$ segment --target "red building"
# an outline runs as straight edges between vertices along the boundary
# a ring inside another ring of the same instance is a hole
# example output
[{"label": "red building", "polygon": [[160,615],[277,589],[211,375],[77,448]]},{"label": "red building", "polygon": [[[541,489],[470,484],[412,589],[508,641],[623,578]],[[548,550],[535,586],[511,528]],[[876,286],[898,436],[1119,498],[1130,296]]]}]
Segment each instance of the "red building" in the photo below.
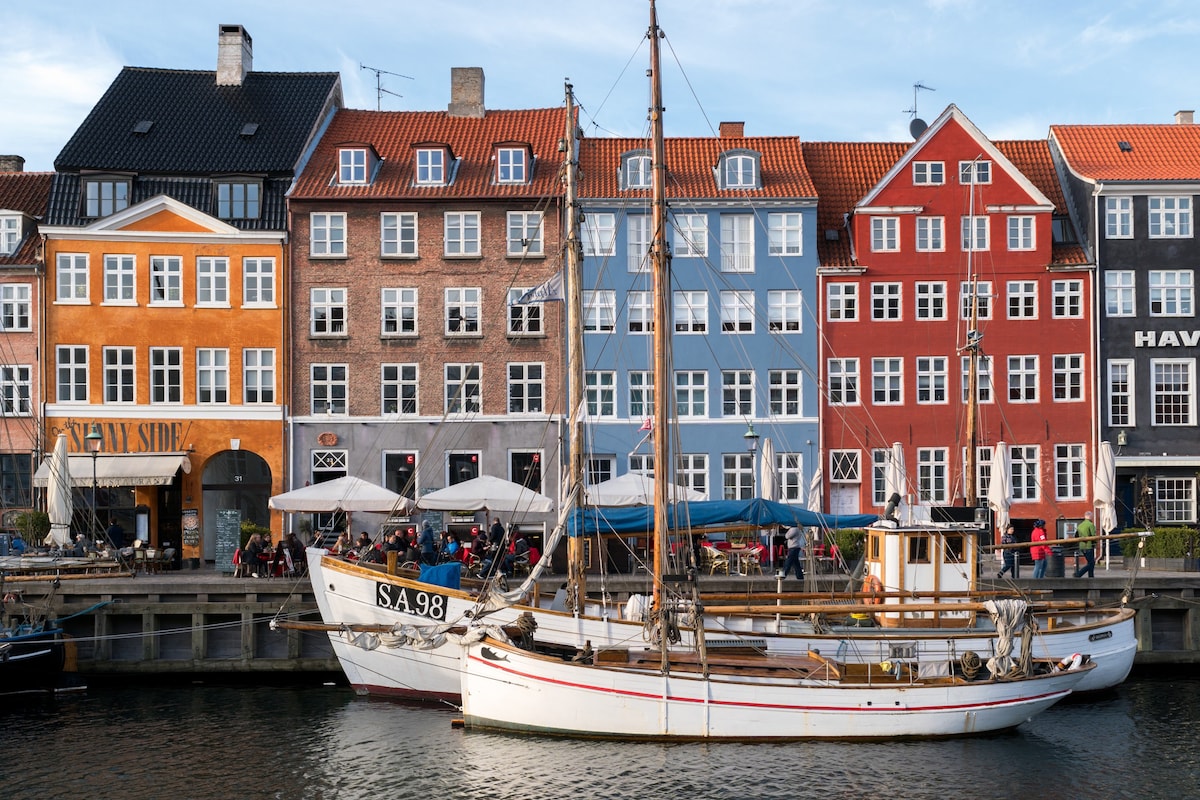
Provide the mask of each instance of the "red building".
[{"label": "red building", "polygon": [[[1011,516],[1062,521],[1060,533],[1091,508],[1093,448],[1092,270],[1071,229],[1046,141],[991,142],[953,104],[910,145],[891,143],[807,143],[804,154],[819,194],[820,255],[822,426],[821,439],[828,507],[838,513],[883,508],[889,449],[898,442],[903,455],[906,504],[919,519],[921,506],[976,505],[966,499],[968,342],[978,341],[978,408],[975,495],[985,505],[994,444],[1005,442],[1011,476]],[[971,323],[973,293],[978,299],[977,322]]]}]

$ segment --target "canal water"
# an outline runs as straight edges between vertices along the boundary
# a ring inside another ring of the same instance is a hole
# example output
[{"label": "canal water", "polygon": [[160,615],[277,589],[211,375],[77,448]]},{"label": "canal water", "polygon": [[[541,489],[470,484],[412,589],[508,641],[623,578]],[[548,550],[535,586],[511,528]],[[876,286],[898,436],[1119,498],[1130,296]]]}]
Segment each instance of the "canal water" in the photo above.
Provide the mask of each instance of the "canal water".
[{"label": "canal water", "polygon": [[377,798],[384,800],[555,798],[778,800],[1017,798],[1076,800],[1080,798],[1191,798],[1200,793],[1200,677],[1135,676],[1117,690],[1094,699],[1062,703],[1011,732],[967,739],[873,743],[673,744],[582,742],[466,732],[451,727],[457,711],[447,706],[417,706],[361,699],[344,687],[320,685],[270,687],[197,684],[143,688],[94,688],[76,698],[14,702],[0,697],[0,796],[8,800],[31,798],[222,800],[229,798]]}]

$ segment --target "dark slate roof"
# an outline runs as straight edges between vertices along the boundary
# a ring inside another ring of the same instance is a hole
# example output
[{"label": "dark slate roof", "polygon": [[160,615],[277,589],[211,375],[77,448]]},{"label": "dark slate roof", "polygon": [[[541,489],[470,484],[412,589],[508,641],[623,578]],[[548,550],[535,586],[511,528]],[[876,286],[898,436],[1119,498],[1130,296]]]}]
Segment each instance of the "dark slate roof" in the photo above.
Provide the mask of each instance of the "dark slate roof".
[{"label": "dark slate roof", "polygon": [[[98,170],[203,175],[224,172],[291,174],[331,95],[341,103],[339,73],[248,72],[241,86],[217,86],[215,72],[124,67],[55,160],[56,171]],[[258,123],[253,136],[240,135],[247,123]],[[153,123],[146,133],[135,133],[135,126],[144,121]]]},{"label": "dark slate roof", "polygon": [[[53,174],[48,172],[0,172],[0,209],[20,212],[40,221],[46,212]],[[37,263],[37,253],[40,243],[36,223],[22,225],[22,240],[12,254],[0,256],[0,267],[29,266]]]}]

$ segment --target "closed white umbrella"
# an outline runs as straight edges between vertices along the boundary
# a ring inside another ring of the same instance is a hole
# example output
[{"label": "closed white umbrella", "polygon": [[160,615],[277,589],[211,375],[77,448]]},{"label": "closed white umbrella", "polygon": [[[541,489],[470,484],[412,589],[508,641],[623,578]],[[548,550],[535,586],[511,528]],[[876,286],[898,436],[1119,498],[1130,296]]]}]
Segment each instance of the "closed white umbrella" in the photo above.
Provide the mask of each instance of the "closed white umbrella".
[{"label": "closed white umbrella", "polygon": [[44,542],[48,545],[67,546],[71,541],[70,529],[73,512],[73,503],[66,434],[60,432],[50,459],[47,503],[51,529]]},{"label": "closed white umbrella", "polygon": [[888,453],[888,459],[884,475],[884,486],[885,502],[890,504],[893,497],[898,495],[902,502],[907,496],[907,479],[903,448],[900,442],[894,442]]},{"label": "closed white umbrella", "polygon": [[[1108,441],[1102,441],[1099,446],[1097,465],[1095,470],[1093,492],[1096,511],[1096,524],[1100,534],[1109,534],[1119,526],[1115,506],[1115,488],[1116,482],[1114,454],[1111,445]],[[1107,541],[1103,541],[1103,551],[1107,569],[1109,553]]]},{"label": "closed white umbrella", "polygon": [[822,512],[822,500],[823,490],[822,486],[823,478],[822,471],[819,467],[814,470],[810,479],[807,493],[806,506],[809,511],[818,512]]},{"label": "closed white umbrella", "polygon": [[766,500],[778,502],[781,498],[781,485],[776,466],[776,453],[771,437],[765,437],[762,443],[760,455],[760,465],[759,496]]},{"label": "closed white umbrella", "polygon": [[1011,476],[1006,443],[1001,441],[995,444],[991,462],[990,479],[987,495],[987,501],[994,513],[997,528],[1002,534],[1009,522],[1009,511],[1011,504]]}]

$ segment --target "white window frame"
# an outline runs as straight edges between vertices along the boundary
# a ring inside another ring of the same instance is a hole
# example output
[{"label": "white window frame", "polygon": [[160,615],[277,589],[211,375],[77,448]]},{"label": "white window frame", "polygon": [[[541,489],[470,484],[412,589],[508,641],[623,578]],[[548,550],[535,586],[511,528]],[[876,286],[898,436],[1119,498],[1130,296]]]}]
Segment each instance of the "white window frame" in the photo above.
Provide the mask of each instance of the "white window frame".
[{"label": "white window frame", "polygon": [[89,363],[89,348],[85,345],[55,345],[55,381],[57,402],[67,404],[89,403],[90,376]]},{"label": "white window frame", "polygon": [[708,418],[708,373],[704,370],[676,370],[674,374],[674,386],[677,414],[678,418],[695,419]]},{"label": "white window frame", "polygon": [[921,405],[938,404],[948,404],[949,400],[948,383],[948,359],[944,356],[917,356],[916,361],[916,402]]},{"label": "white window frame", "polygon": [[755,383],[753,370],[723,370],[721,374],[722,386],[722,417],[752,418],[755,414]]},{"label": "white window frame", "polygon": [[990,218],[986,215],[962,215],[961,220],[961,249],[965,252],[985,252],[990,250]]},{"label": "white window frame", "polygon": [[381,336],[389,338],[396,337],[413,337],[418,335],[418,310],[419,290],[415,287],[383,287],[381,291],[380,299],[381,309]]},{"label": "white window frame", "polygon": [[344,185],[361,185],[367,183],[367,150],[363,148],[339,148],[339,164],[338,183]]},{"label": "white window frame", "polygon": [[[993,368],[993,356],[978,356],[976,363],[977,377],[977,402],[981,404],[993,403],[994,399]],[[961,356],[961,403],[966,404],[968,400],[970,360],[970,356]]]},{"label": "white window frame", "polygon": [[33,412],[32,401],[32,385],[33,367],[27,365],[0,365],[0,415],[8,417],[31,417]]},{"label": "white window frame", "polygon": [[727,334],[753,334],[755,327],[755,296],[753,291],[730,290],[719,292],[721,332]]},{"label": "white window frame", "polygon": [[380,212],[380,253],[382,258],[418,258],[418,212]]},{"label": "white window frame", "polygon": [[650,188],[652,184],[652,158],[649,154],[641,153],[633,153],[625,156],[622,171],[624,189],[641,189]]},{"label": "white window frame", "polygon": [[673,291],[673,317],[675,334],[683,335],[697,335],[708,334],[708,295],[706,291]]},{"label": "white window frame", "polygon": [[649,261],[649,252],[651,244],[651,217],[646,214],[631,214],[626,217],[627,243],[626,253],[627,257],[627,273],[648,273],[650,268]]},{"label": "white window frame", "polygon": [[448,173],[447,152],[444,148],[438,147],[436,148],[417,148],[415,155],[415,183],[420,186],[446,186]]},{"label": "white window frame", "polygon": [[581,231],[584,256],[601,257],[610,257],[615,255],[616,230],[616,218],[615,214],[607,212],[584,213]]},{"label": "white window frame", "polygon": [[751,273],[755,271],[754,223],[755,217],[750,214],[721,214],[720,222],[721,271],[729,273]]},{"label": "white window frame", "polygon": [[22,239],[22,225],[23,217],[19,214],[12,214],[0,213],[0,255],[12,255]]},{"label": "white window frame", "polygon": [[312,414],[339,415],[343,416],[348,414],[348,365],[344,363],[318,363],[310,365],[310,401]]},{"label": "white window frame", "polygon": [[673,258],[706,258],[708,254],[708,216],[704,214],[697,214],[675,213],[672,218],[674,230]]},{"label": "white window frame", "polygon": [[902,284],[898,282],[877,282],[871,284],[871,320],[876,321],[902,321]]},{"label": "white window frame", "polygon": [[915,319],[923,321],[943,321],[947,319],[947,285],[945,281],[919,281],[914,284],[915,306]]},{"label": "white window frame", "polygon": [[832,321],[858,321],[858,283],[831,282],[826,285],[826,298],[827,320]]},{"label": "white window frame", "polygon": [[1061,501],[1086,500],[1086,481],[1087,477],[1085,445],[1074,443],[1055,444],[1055,495],[1057,500]]},{"label": "white window frame", "polygon": [[751,499],[753,493],[756,475],[753,453],[722,453],[722,498],[726,500],[746,500]]},{"label": "white window frame", "polygon": [[919,501],[925,503],[946,503],[949,499],[949,450],[944,447],[917,448],[917,490]]},{"label": "white window frame", "polygon": [[310,324],[309,335],[315,337],[345,337],[348,332],[348,290],[344,287],[312,287],[310,291]]},{"label": "white window frame", "polygon": [[991,162],[987,160],[977,159],[976,160],[959,162],[959,181],[960,185],[991,184]]},{"label": "white window frame", "polygon": [[497,149],[496,156],[496,173],[495,177],[498,184],[523,184],[527,182],[527,149],[523,147],[502,147]]},{"label": "white window frame", "polygon": [[1134,270],[1106,270],[1104,274],[1105,290],[1105,311],[1107,317],[1127,317],[1136,316],[1136,278]]},{"label": "white window frame", "polygon": [[136,290],[136,257],[131,254],[104,254],[104,305],[123,305],[130,306],[137,305]]},{"label": "white window frame", "polygon": [[1194,317],[1194,274],[1192,270],[1150,270],[1148,276],[1149,314],[1153,317]]},{"label": "white window frame", "polygon": [[768,371],[768,413],[771,417],[784,419],[789,418],[800,418],[804,416],[803,403],[803,372],[798,369],[774,369]]},{"label": "white window frame", "polygon": [[757,177],[758,160],[752,155],[743,153],[728,153],[723,156],[723,189],[748,189],[757,188],[758,184]]},{"label": "white window frame", "polygon": [[342,212],[312,212],[310,216],[310,256],[316,258],[344,258],[347,254],[346,231],[346,214]]},{"label": "white window frame", "polygon": [[56,302],[67,304],[87,304],[90,298],[89,263],[89,254],[71,253],[58,253],[56,257]]},{"label": "white window frame", "polygon": [[616,372],[609,370],[587,370],[584,377],[584,393],[588,417],[595,419],[615,419],[617,415],[616,402]]},{"label": "white window frame", "polygon": [[[1151,425],[1155,427],[1194,427],[1196,423],[1196,358],[1155,358],[1150,360],[1150,381]],[[1163,386],[1164,373],[1168,370],[1183,380],[1168,388]],[[1170,415],[1169,419],[1164,415],[1164,411]],[[1164,408],[1164,404],[1169,402],[1169,407]]]},{"label": "white window frame", "polygon": [[829,453],[829,469],[830,483],[845,484],[852,484],[861,483],[861,456],[860,451],[851,449],[831,449]]},{"label": "white window frame", "polygon": [[1105,201],[1105,230],[1107,239],[1126,239],[1133,238],[1133,198],[1129,196],[1106,196]]},{"label": "white window frame", "polygon": [[1026,404],[1037,403],[1039,399],[1039,355],[1008,355],[1007,360],[1007,374],[1008,402]]},{"label": "white window frame", "polygon": [[1006,305],[1008,319],[1038,319],[1038,282],[1031,280],[1022,280],[1020,281],[1008,281],[1006,287],[1007,300]]},{"label": "white window frame", "polygon": [[544,244],[543,235],[544,223],[542,211],[508,211],[507,216],[507,255],[511,257],[539,257],[544,255]]},{"label": "white window frame", "polygon": [[525,294],[534,287],[513,287],[508,290],[507,313],[507,328],[506,332],[509,337],[535,337],[544,335],[544,303],[538,302],[521,304],[516,302]]},{"label": "white window frame", "polygon": [[1106,409],[1108,425],[1112,427],[1130,427],[1136,425],[1135,363],[1133,359],[1109,359],[1107,363],[1107,378],[1106,383],[1108,400]]},{"label": "white window frame", "polygon": [[1196,485],[1196,477],[1180,477],[1160,476],[1155,479],[1154,491],[1155,503],[1155,522],[1162,524],[1194,524],[1197,518]]},{"label": "white window frame", "polygon": [[416,363],[383,363],[380,368],[381,414],[389,416],[419,416],[419,385],[420,365]]},{"label": "white window frame", "polygon": [[1148,215],[1148,238],[1192,238],[1192,208],[1190,196],[1152,196],[1147,199]]},{"label": "white window frame", "polygon": [[857,406],[860,402],[860,387],[859,358],[846,358],[842,359],[832,358],[827,360],[826,380],[828,397],[830,405],[841,406]]},{"label": "white window frame", "polygon": [[276,401],[276,381],[277,367],[276,350],[272,348],[245,348],[242,353],[243,371],[242,379],[243,387],[243,403],[249,405],[274,405]]},{"label": "white window frame", "polygon": [[803,292],[797,288],[792,290],[769,290],[767,295],[768,303],[768,331],[775,333],[796,334],[803,333]]},{"label": "white window frame", "polygon": [[[974,284],[977,297],[977,316],[979,320],[991,319],[992,307],[991,281],[975,281]],[[966,280],[960,284],[960,296],[961,300],[960,307],[961,319],[969,321],[971,317],[972,282]]]},{"label": "white window frame", "polygon": [[445,287],[444,292],[444,313],[445,323],[444,334],[449,337],[473,337],[482,335],[481,325],[482,313],[482,287]]},{"label": "white window frame", "polygon": [[182,256],[150,256],[150,306],[183,307],[183,271]]},{"label": "white window frame", "polygon": [[870,220],[870,240],[872,252],[896,252],[900,251],[899,217],[889,216],[872,216]]},{"label": "white window frame", "polygon": [[708,474],[708,453],[680,453],[677,457],[677,468],[675,479],[677,484],[707,495],[709,491]]},{"label": "white window frame", "polygon": [[891,357],[875,357],[871,358],[872,378],[872,404],[878,406],[889,406],[904,405],[904,365],[902,357]]},{"label": "white window frame", "polygon": [[1084,354],[1053,354],[1052,359],[1052,393],[1054,402],[1082,402],[1084,398]]},{"label": "white window frame", "polygon": [[196,404],[201,405],[225,405],[229,403],[229,350],[225,348],[196,348]]},{"label": "white window frame", "polygon": [[264,258],[244,258],[242,266],[243,272],[243,307],[250,308],[276,308],[276,263],[274,258],[266,257]]},{"label": "white window frame", "polygon": [[458,211],[454,212],[444,212],[444,256],[448,258],[478,258],[481,254],[481,216],[479,211]]},{"label": "white window frame", "polygon": [[616,317],[616,293],[612,290],[584,290],[583,295],[584,321],[584,333],[611,333],[615,331]]},{"label": "white window frame", "polygon": [[918,252],[945,252],[945,233],[944,216],[917,216],[916,221],[916,238],[915,247]]},{"label": "white window frame", "polygon": [[629,418],[634,419],[648,419],[654,415],[655,390],[652,371],[633,370],[628,372],[628,396]]},{"label": "white window frame", "polygon": [[6,283],[0,285],[0,331],[7,332],[32,332],[32,284],[24,283]]},{"label": "white window frame", "polygon": [[228,257],[216,257],[205,256],[196,258],[196,307],[205,307],[230,308],[229,287],[230,282],[229,261]]},{"label": "white window frame", "polygon": [[179,347],[151,347],[149,351],[150,367],[150,404],[155,405],[181,405],[183,401],[183,350]]},{"label": "white window frame", "polygon": [[1009,460],[1011,483],[1011,500],[1015,502],[1037,502],[1040,498],[1040,448],[1035,445],[1011,445],[1009,455]]},{"label": "white window frame", "polygon": [[1008,239],[1008,251],[1030,251],[1036,249],[1035,224],[1035,217],[1031,215],[1011,215],[1007,217]]},{"label": "white window frame", "polygon": [[796,212],[770,212],[768,216],[768,254],[774,256],[803,256],[803,214]]},{"label": "white window frame", "polygon": [[1058,319],[1081,319],[1083,315],[1083,281],[1078,279],[1052,280],[1052,317]]},{"label": "white window frame", "polygon": [[945,181],[945,174],[944,161],[914,161],[912,165],[913,170],[912,177],[914,185],[927,185],[934,186],[943,185]]},{"label": "white window frame", "polygon": [[541,414],[545,409],[546,372],[544,362],[508,362],[507,367],[507,413],[511,415],[522,415]]},{"label": "white window frame", "polygon": [[627,295],[626,309],[627,323],[627,330],[630,334],[639,335],[648,335],[653,333],[653,293],[649,291],[629,291]]}]

